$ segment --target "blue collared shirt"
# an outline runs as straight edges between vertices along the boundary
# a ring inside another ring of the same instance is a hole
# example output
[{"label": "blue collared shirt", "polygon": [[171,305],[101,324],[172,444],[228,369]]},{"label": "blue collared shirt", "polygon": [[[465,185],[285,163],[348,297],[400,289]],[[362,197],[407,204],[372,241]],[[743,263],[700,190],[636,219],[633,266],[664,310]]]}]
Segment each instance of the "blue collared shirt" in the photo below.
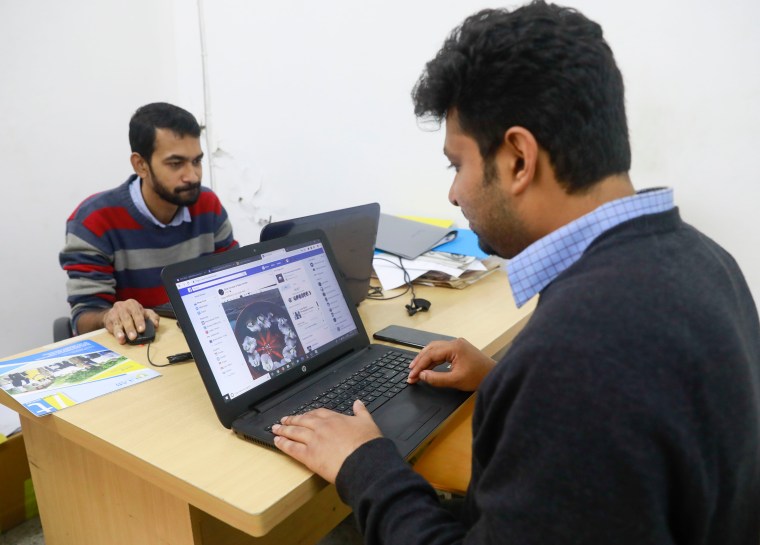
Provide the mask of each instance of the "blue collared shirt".
[{"label": "blue collared shirt", "polygon": [[139,212],[147,219],[158,226],[163,228],[171,226],[177,226],[185,222],[191,222],[190,212],[186,206],[181,207],[168,224],[161,223],[150,211],[145,202],[141,192],[141,179],[138,175],[130,184],[129,187],[130,195]]},{"label": "blue collared shirt", "polygon": [[671,188],[655,188],[638,192],[632,196],[622,198],[603,204],[591,212],[571,222],[533,243],[507,263],[507,271],[516,305],[520,307],[551,283],[555,278],[579,259],[591,243],[603,233],[623,222],[645,215],[667,211],[674,207],[673,192]]}]

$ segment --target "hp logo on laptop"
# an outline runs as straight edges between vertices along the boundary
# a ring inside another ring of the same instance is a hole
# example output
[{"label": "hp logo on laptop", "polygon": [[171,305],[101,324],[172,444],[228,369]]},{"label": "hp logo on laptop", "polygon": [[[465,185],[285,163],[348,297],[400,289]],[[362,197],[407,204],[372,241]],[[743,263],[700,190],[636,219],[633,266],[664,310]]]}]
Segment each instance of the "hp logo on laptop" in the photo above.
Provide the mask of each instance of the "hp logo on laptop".
[{"label": "hp logo on laptop", "polygon": [[307,370],[307,368],[305,365],[301,367],[302,372],[304,372],[304,374]]}]

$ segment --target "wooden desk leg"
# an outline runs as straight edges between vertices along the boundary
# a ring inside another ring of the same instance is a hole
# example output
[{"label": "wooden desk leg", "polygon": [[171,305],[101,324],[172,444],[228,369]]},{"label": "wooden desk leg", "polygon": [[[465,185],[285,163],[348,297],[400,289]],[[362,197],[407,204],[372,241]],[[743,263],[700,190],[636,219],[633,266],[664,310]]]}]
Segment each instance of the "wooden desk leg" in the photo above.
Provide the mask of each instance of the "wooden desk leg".
[{"label": "wooden desk leg", "polygon": [[115,545],[156,544],[186,545],[195,543],[189,505],[152,484],[47,429],[30,417],[22,417],[22,427],[45,538],[46,545],[96,545],[111,544]]}]

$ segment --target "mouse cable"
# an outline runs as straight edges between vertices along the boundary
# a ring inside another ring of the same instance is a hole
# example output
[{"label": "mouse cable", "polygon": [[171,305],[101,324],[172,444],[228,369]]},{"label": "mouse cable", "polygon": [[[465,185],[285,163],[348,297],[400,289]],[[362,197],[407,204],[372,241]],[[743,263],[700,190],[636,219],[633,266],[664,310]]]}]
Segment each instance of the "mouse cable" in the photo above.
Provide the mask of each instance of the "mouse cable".
[{"label": "mouse cable", "polygon": [[151,366],[158,367],[166,367],[175,364],[183,362],[193,360],[192,355],[190,352],[175,354],[167,357],[168,363],[164,364],[157,364],[153,362],[150,357],[150,347],[152,342],[147,343],[146,356]]}]

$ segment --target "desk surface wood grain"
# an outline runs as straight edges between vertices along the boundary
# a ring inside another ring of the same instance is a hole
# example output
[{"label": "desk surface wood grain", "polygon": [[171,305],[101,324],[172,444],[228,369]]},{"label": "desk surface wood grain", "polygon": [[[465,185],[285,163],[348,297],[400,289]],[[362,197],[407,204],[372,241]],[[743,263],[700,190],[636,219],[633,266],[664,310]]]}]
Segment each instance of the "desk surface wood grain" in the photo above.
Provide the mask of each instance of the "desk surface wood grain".
[{"label": "desk surface wood grain", "polygon": [[[154,484],[171,495],[248,534],[261,537],[323,492],[327,484],[298,463],[280,453],[245,442],[219,423],[194,364],[186,363],[159,369],[162,376],[42,418],[27,417],[38,431],[43,429]],[[417,295],[433,302],[430,311],[410,317],[405,312],[406,296],[390,301],[365,301],[359,307],[360,314],[369,334],[388,325],[397,324],[466,338],[491,356],[509,342],[529,318],[533,302],[516,310],[504,272],[499,271],[462,290],[418,287]],[[430,444],[417,462],[417,469],[435,485],[450,490],[463,490],[469,478],[470,419],[472,402]],[[173,320],[162,319],[149,355],[154,362],[165,362],[168,355],[188,350],[183,335]],[[104,331],[87,335],[92,339],[147,366],[146,346],[121,346]],[[22,413],[26,412],[5,394],[0,402]]]}]

